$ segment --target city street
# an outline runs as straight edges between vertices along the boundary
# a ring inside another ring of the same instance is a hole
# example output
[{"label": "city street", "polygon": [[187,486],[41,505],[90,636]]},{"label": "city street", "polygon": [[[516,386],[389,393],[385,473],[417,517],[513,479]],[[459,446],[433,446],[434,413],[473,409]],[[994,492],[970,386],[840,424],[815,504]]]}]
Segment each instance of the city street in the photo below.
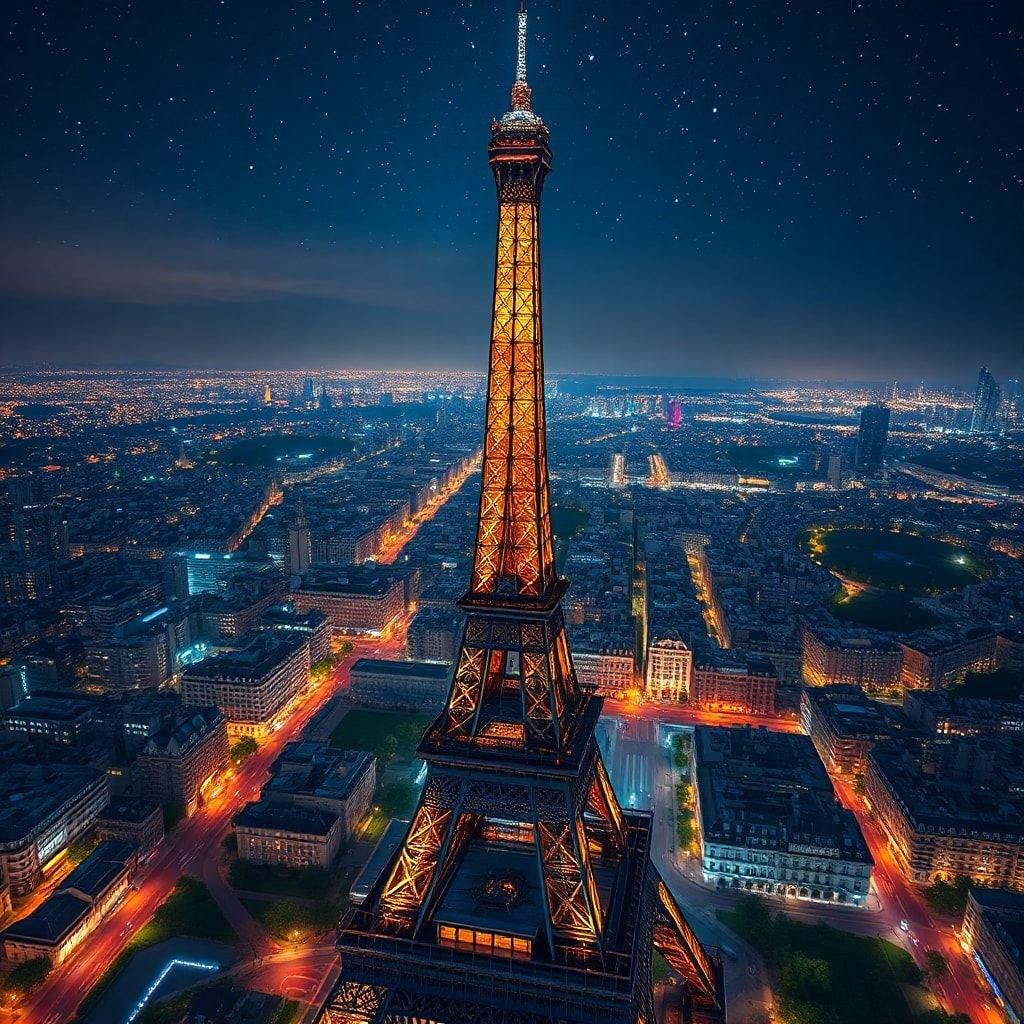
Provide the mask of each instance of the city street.
[{"label": "city street", "polygon": [[[241,767],[220,794],[166,837],[149,865],[142,870],[135,891],[92,933],[84,949],[60,967],[7,1019],[22,1024],[57,1024],[71,1019],[79,1003],[106,968],[126,946],[132,935],[149,919],[183,874],[202,877],[239,936],[245,955],[271,952],[277,946],[264,936],[217,871],[222,841],[229,829],[232,816],[244,803],[257,797],[270,766],[285,744],[298,738],[309,721],[333,695],[344,692],[352,664],[358,657],[370,655],[397,656],[402,642],[395,637],[386,643],[378,640],[360,641],[322,685],[305,689],[292,713],[282,717],[282,724]],[[288,978],[275,963],[266,976],[284,984]],[[319,950],[311,962],[320,963]],[[301,951],[291,950],[288,955],[294,957]]]},{"label": "city street", "polygon": [[[699,864],[691,858],[676,858],[675,797],[671,758],[659,725],[760,725],[792,732],[800,731],[796,720],[753,716],[710,715],[689,709],[608,701],[605,706],[615,727],[608,767],[622,805],[655,811],[653,850],[665,880],[676,895],[702,941],[741,953],[739,963],[725,956],[731,1021],[743,1022],[770,1004],[770,989],[758,956],[716,920],[715,910],[732,906],[736,897],[709,887],[699,879]],[[824,922],[842,930],[885,938],[904,946],[923,969],[927,950],[936,949],[944,955],[950,972],[928,983],[946,1010],[968,1014],[974,1024],[1003,1024],[1005,1019],[968,957],[964,954],[951,923],[937,923],[919,892],[903,879],[887,839],[849,783],[833,777],[833,784],[842,803],[855,813],[875,862],[874,888],[880,910],[865,910],[787,899],[782,906],[788,916],[810,923]],[[901,921],[907,921],[908,931],[901,929]]]},{"label": "city street", "polygon": [[[842,803],[855,813],[875,863],[873,874],[874,882],[883,906],[883,922],[877,933],[905,945],[920,967],[925,967],[925,952],[930,949],[938,950],[946,959],[948,973],[945,977],[931,980],[930,986],[947,1010],[968,1014],[974,1024],[1004,1024],[1005,1017],[995,1004],[989,990],[984,986],[976,969],[961,947],[952,923],[937,923],[919,891],[903,879],[894,853],[882,828],[869,816],[863,800],[857,796],[849,782],[832,777],[833,784]],[[901,921],[907,921],[908,931],[900,929]]]}]

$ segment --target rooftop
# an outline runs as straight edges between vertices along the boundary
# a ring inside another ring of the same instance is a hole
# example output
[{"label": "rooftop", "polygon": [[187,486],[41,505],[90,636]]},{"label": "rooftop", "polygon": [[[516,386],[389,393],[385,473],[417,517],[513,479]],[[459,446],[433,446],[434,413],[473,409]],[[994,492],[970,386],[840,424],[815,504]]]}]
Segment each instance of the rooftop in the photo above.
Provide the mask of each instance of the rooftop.
[{"label": "rooftop", "polygon": [[259,683],[280,664],[286,660],[308,642],[308,637],[302,632],[289,633],[283,630],[273,630],[254,634],[244,647],[212,655],[188,667],[183,674],[183,679],[208,680],[226,680]]},{"label": "rooftop", "polygon": [[872,740],[888,736],[900,728],[901,718],[897,708],[868,699],[859,686],[837,684],[820,687],[807,687],[803,696],[825,720],[832,731],[842,738]]},{"label": "rooftop", "polygon": [[150,737],[143,751],[144,755],[179,757],[183,756],[201,742],[224,722],[223,715],[217,707],[186,707],[182,709],[182,716],[176,722]]},{"label": "rooftop", "polygon": [[1024,785],[1021,776],[1022,744],[1007,738],[975,738],[960,738],[939,747],[907,738],[886,741],[874,747],[868,757],[878,776],[919,832],[981,838],[1024,845]]},{"label": "rooftop", "polygon": [[107,840],[99,844],[64,880],[60,887],[61,892],[72,891],[81,896],[94,900],[107,890],[126,865],[137,853],[138,849],[135,844],[121,841]]},{"label": "rooftop", "polygon": [[43,828],[60,813],[63,806],[78,798],[89,788],[103,784],[104,774],[96,768],[66,764],[19,764],[8,765],[0,774],[0,790],[5,796],[0,812],[0,843],[15,843],[26,840],[35,832]]},{"label": "rooftop", "polygon": [[332,749],[326,742],[299,741],[288,743],[271,768],[271,778],[264,787],[264,795],[285,794],[304,794],[339,800],[345,800],[373,765],[373,755],[366,751]]},{"label": "rooftop", "polygon": [[352,666],[352,672],[367,672],[419,678],[426,677],[439,680],[447,680],[451,670],[449,666],[432,662],[391,660],[367,658],[360,658]]},{"label": "rooftop", "polygon": [[333,815],[288,804],[280,804],[262,800],[249,803],[235,816],[234,822],[236,826],[327,837],[339,819]]},{"label": "rooftop", "polygon": [[142,799],[131,799],[123,798],[111,801],[97,819],[97,823],[108,822],[124,822],[137,824],[146,820],[155,812],[161,812],[161,806],[157,801]]},{"label": "rooftop", "polygon": [[871,857],[853,814],[839,805],[827,775],[809,737],[746,727],[716,728],[696,726],[694,737],[694,755],[701,824],[705,840],[760,846],[785,852],[808,852],[808,847],[819,855],[870,863]]}]

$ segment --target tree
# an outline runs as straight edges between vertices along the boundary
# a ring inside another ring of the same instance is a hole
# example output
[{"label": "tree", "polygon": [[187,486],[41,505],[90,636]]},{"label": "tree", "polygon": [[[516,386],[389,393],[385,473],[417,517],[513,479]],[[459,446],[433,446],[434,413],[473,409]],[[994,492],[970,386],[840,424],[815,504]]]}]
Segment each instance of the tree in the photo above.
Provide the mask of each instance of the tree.
[{"label": "tree", "polygon": [[258,751],[259,747],[255,739],[250,736],[241,736],[232,746],[230,750],[230,757],[236,767],[240,767],[250,757]]},{"label": "tree", "polygon": [[737,901],[733,910],[736,920],[736,926],[734,930],[753,945],[763,950],[772,947],[775,930],[775,919],[767,903],[759,897],[751,894],[743,894]]},{"label": "tree", "polygon": [[926,961],[929,974],[938,979],[948,973],[948,966],[945,958],[940,951],[933,949],[929,949],[926,953]]},{"label": "tree", "polygon": [[412,722],[407,722],[398,726],[395,732],[395,737],[397,741],[397,751],[401,752],[403,757],[412,757],[419,743],[422,733],[421,727]]},{"label": "tree", "polygon": [[970,883],[970,879],[964,876],[958,876],[952,884],[938,880],[923,890],[923,894],[931,909],[938,913],[958,917],[962,916],[965,909]]},{"label": "tree", "polygon": [[398,749],[398,740],[393,734],[387,734],[382,739],[375,749],[374,753],[381,767],[386,767],[394,757]]},{"label": "tree", "polygon": [[96,849],[99,840],[94,834],[85,839],[79,840],[68,847],[68,861],[73,866],[77,866]]},{"label": "tree", "polygon": [[34,989],[44,981],[52,969],[52,964],[49,958],[44,955],[21,962],[0,980],[0,987],[6,999],[19,999]]}]

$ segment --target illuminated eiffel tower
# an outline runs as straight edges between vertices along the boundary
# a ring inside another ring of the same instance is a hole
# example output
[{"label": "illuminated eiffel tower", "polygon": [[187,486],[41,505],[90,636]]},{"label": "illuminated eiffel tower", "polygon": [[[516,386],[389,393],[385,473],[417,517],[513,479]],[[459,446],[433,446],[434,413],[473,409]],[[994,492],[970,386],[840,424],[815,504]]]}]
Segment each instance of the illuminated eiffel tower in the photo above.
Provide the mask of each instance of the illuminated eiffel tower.
[{"label": "illuminated eiffel tower", "polygon": [[459,603],[466,613],[464,634],[446,706],[424,733],[418,753],[428,764],[428,779],[404,840],[360,906],[347,913],[338,930],[342,974],[319,1019],[330,1024],[389,1022],[396,1024],[555,1024],[655,1024],[651,972],[652,948],[658,948],[684,980],[684,1014],[722,1020],[721,963],[702,948],[650,859],[651,815],[620,810],[594,736],[603,701],[580,686],[574,671],[560,605],[568,583],[557,576],[553,554],[546,452],[539,266],[539,211],[542,186],[551,165],[548,128],[532,110],[526,75],[526,13],[520,10],[517,72],[510,110],[492,124],[489,158],[499,197],[497,246],[479,523],[469,590]]}]

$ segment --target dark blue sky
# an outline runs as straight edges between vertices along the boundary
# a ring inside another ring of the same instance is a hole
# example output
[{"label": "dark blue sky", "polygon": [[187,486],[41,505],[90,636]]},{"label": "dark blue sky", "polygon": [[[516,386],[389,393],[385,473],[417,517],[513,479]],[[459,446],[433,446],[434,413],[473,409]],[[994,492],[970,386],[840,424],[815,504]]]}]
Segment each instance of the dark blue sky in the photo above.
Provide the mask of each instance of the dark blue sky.
[{"label": "dark blue sky", "polygon": [[[543,200],[547,365],[557,371],[668,372],[687,375],[900,378],[971,381],[982,361],[1003,377],[1024,372],[1022,13],[1011,0],[792,3],[739,0],[532,2],[529,59],[535,106],[551,127],[555,164]],[[504,111],[514,70],[514,0],[424,5],[389,2],[26,3],[14,1],[6,16],[0,215],[0,362],[156,360],[204,366],[484,366],[493,255],[494,195],[484,151],[491,117]]]}]

